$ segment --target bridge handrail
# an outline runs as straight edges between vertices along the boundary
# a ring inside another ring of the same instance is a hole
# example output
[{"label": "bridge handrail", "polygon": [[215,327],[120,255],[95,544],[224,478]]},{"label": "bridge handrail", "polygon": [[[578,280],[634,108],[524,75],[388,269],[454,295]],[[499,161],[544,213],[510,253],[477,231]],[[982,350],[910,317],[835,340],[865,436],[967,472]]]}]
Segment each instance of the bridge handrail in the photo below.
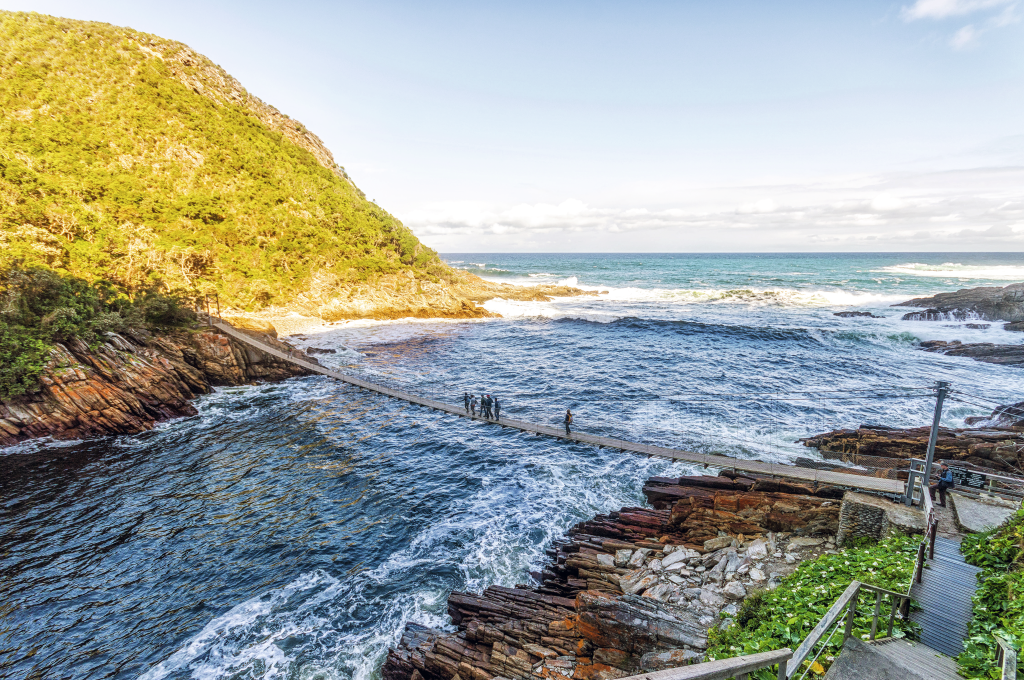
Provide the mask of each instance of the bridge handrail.
[{"label": "bridge handrail", "polygon": [[825,483],[885,493],[903,493],[904,486],[902,482],[877,478],[746,459],[737,459],[718,454],[690,452],[658,445],[633,442],[579,432],[561,434],[561,428],[508,418],[497,421],[464,413],[462,406],[456,405],[391,388],[336,371],[288,353],[280,351],[245,334],[226,323],[218,322],[213,326],[226,334],[262,351],[308,369],[343,381],[360,388],[373,391],[417,405],[475,420],[535,433],[603,447],[615,447],[642,455],[700,464],[725,469],[743,470],[760,474],[797,479],[804,483]]},{"label": "bridge handrail", "polygon": [[1001,680],[1016,680],[1017,676],[1017,653],[1013,646],[1008,643],[998,635],[993,635],[997,645],[996,663],[1001,670]]},{"label": "bridge handrail", "polygon": [[778,680],[785,680],[786,661],[791,657],[792,653],[788,647],[777,650],[688,665],[626,677],[620,680],[723,680],[778,665]]}]

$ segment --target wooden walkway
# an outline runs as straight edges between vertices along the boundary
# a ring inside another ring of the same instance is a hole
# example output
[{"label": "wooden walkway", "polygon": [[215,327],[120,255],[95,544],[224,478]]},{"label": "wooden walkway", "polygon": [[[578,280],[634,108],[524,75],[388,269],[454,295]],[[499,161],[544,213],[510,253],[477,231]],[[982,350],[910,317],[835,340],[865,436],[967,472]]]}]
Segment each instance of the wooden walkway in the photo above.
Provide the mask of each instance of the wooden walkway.
[{"label": "wooden walkway", "polygon": [[561,428],[542,425],[525,421],[504,418],[499,422],[468,414],[462,405],[453,405],[389,388],[304,361],[261,342],[224,323],[213,323],[218,330],[261,351],[320,374],[334,378],[359,388],[442,412],[498,426],[512,428],[525,432],[625,451],[651,457],[785,478],[811,484],[822,483],[884,493],[903,494],[905,485],[902,481],[757,461],[739,459],[713,454],[704,454],[575,432],[569,435]]},{"label": "wooden walkway", "polygon": [[954,658],[961,653],[966,636],[968,623],[972,618],[972,598],[978,586],[977,575],[982,569],[967,564],[960,552],[960,542],[937,536],[935,546],[934,559],[928,561],[922,577],[922,583],[914,583],[910,594],[921,606],[921,610],[911,613],[911,619],[922,627],[921,643],[937,651]]},{"label": "wooden walkway", "polygon": [[921,643],[891,637],[867,643],[873,650],[892,661],[900,667],[907,670],[906,678],[925,678],[929,680],[963,680],[957,671],[957,665],[953,659],[937,653],[935,649]]}]

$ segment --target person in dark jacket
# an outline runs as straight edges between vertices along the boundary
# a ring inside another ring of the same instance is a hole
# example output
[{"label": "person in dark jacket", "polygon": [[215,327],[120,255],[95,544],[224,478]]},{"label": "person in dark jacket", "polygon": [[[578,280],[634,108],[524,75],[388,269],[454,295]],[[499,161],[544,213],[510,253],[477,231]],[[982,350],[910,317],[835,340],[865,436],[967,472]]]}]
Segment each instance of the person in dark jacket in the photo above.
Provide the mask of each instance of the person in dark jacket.
[{"label": "person in dark jacket", "polygon": [[484,395],[481,401],[482,411],[483,416],[488,419],[492,418],[491,408],[492,404],[491,396],[488,394]]},{"label": "person in dark jacket", "polygon": [[499,401],[497,397],[493,398],[494,420],[500,420],[500,416],[501,406]]},{"label": "person in dark jacket", "polygon": [[571,434],[570,430],[570,426],[573,421],[573,416],[571,410],[567,409],[564,419],[565,430],[567,435]]},{"label": "person in dark jacket", "polygon": [[954,482],[952,472],[944,462],[940,465],[939,481],[929,487],[929,492],[933,502],[935,499],[935,491],[938,490],[940,499],[939,505],[946,508],[946,491],[954,486]]},{"label": "person in dark jacket", "polygon": [[470,396],[468,392],[464,392],[464,403],[466,412],[469,413],[470,411]]}]

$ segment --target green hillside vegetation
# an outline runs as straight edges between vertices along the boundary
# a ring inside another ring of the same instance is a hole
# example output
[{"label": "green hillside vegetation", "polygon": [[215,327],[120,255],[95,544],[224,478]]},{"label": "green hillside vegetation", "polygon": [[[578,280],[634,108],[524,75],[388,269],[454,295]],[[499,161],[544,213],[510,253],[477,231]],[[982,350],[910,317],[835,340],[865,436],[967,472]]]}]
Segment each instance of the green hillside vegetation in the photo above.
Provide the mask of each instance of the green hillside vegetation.
[{"label": "green hillside vegetation", "polygon": [[131,298],[142,291],[219,291],[222,300],[246,310],[284,303],[316,282],[339,286],[406,269],[435,281],[451,272],[396,219],[364,197],[310,132],[250,95],[218,67],[181,44],[124,28],[23,13],[0,12],[0,250],[2,257],[80,277],[90,283],[106,281]]}]

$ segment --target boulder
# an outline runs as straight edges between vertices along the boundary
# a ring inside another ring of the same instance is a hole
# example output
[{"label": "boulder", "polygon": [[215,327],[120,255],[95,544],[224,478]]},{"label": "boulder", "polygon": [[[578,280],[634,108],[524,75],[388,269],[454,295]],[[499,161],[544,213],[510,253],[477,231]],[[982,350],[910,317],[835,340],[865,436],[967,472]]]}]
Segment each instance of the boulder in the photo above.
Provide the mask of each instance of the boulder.
[{"label": "boulder", "polygon": [[723,537],[718,537],[706,540],[703,544],[705,551],[712,551],[731,546],[735,540],[735,539],[730,536]]},{"label": "boulder", "polygon": [[633,554],[626,565],[631,568],[637,568],[642,566],[648,554],[652,553],[651,549],[643,548],[638,548]]},{"label": "boulder", "polygon": [[746,597],[746,591],[743,585],[738,581],[730,581],[724,588],[722,592],[725,597],[731,600],[741,600]]},{"label": "boulder", "polygon": [[614,559],[614,566],[617,567],[622,568],[626,567],[633,553],[632,550],[626,549],[621,549],[616,551]]},{"label": "boulder", "polygon": [[747,550],[746,554],[749,559],[755,561],[766,559],[768,556],[768,542],[764,539],[758,539],[751,543]]}]

